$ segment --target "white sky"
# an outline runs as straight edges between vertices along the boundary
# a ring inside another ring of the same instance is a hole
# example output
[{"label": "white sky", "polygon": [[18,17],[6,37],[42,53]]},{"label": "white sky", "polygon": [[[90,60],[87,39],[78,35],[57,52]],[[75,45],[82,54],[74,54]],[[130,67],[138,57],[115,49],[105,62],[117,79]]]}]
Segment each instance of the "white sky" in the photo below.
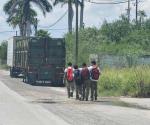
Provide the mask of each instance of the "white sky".
[{"label": "white sky", "polygon": [[[128,5],[127,4],[127,3],[116,5],[98,5],[85,2],[84,18],[84,22],[86,27],[90,27],[94,26],[99,28],[105,19],[111,22],[114,20],[118,19],[120,15],[126,11]],[[31,5],[37,10],[38,14],[38,19],[39,21],[40,19],[39,26],[49,26],[52,24],[65,13],[68,7],[67,6],[67,5],[62,6],[60,5],[56,6],[51,13],[47,13],[45,19],[43,16],[41,12],[37,8],[35,5]],[[0,43],[2,40],[6,40],[16,34],[14,33],[16,32],[9,32],[1,33],[4,31],[14,31],[19,29],[12,29],[6,22],[7,15],[3,12],[3,5],[9,0],[1,0],[0,9]],[[61,21],[54,26],[49,29],[65,29],[63,30],[49,30],[50,34],[51,32],[52,37],[63,37],[63,36],[67,31],[68,18],[67,14]],[[146,11],[146,12],[149,18],[150,16],[150,0],[141,0],[141,2],[139,4],[139,9],[142,10]],[[135,8],[134,3],[136,2],[131,2],[131,14],[133,19],[135,16]],[[124,0],[102,0],[105,1],[126,1]],[[73,27],[75,27],[75,16],[74,17]],[[94,1],[103,1],[101,0],[91,0]],[[52,0],[48,0],[50,1]],[[75,15],[75,13],[73,14]]]}]

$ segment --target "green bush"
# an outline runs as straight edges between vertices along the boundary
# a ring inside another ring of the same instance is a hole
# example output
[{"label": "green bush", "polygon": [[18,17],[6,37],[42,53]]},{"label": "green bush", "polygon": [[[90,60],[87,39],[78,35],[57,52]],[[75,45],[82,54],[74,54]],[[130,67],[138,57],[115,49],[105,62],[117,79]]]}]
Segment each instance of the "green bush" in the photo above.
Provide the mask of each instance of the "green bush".
[{"label": "green bush", "polygon": [[145,97],[150,96],[150,76],[149,78],[150,70],[150,66],[137,66],[139,67],[125,68],[121,69],[117,69],[113,68],[114,69],[109,69],[107,68],[103,70],[101,77],[98,84],[99,91],[100,95],[108,95],[117,96],[115,95],[126,96],[145,96]]}]

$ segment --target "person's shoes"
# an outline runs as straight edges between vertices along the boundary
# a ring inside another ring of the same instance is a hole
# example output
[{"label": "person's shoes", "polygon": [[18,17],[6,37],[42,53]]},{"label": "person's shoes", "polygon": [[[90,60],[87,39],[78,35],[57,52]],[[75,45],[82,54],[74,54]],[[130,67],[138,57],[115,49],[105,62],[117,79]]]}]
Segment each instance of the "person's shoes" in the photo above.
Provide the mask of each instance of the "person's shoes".
[{"label": "person's shoes", "polygon": [[79,98],[79,96],[76,96],[76,100],[80,99]]},{"label": "person's shoes", "polygon": [[82,101],[84,100],[80,97],[79,100]]},{"label": "person's shoes", "polygon": [[88,98],[86,98],[86,101],[88,101]]},{"label": "person's shoes", "polygon": [[95,100],[97,100],[97,97],[95,97]]},{"label": "person's shoes", "polygon": [[71,92],[70,95],[70,97],[73,97],[73,92]]}]

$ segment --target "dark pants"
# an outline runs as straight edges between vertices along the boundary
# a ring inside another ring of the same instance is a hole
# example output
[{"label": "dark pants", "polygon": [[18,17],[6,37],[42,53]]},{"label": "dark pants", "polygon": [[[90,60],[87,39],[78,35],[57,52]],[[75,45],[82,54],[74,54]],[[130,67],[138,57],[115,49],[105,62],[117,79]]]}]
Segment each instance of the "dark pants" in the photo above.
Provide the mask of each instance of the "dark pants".
[{"label": "dark pants", "polygon": [[90,88],[91,87],[91,83],[90,80],[84,80],[83,83],[83,88],[82,86],[83,90],[82,93],[83,91],[82,96],[83,101],[86,97],[86,100],[88,100]]},{"label": "dark pants", "polygon": [[76,99],[77,99],[81,98],[82,94],[82,84],[76,84]]},{"label": "dark pants", "polygon": [[97,82],[95,81],[91,81],[91,98],[92,102],[94,99],[97,100]]},{"label": "dark pants", "polygon": [[[68,96],[69,99],[71,96],[73,96],[74,88],[74,81],[70,82],[66,80],[66,84]],[[71,95],[71,94],[72,94],[72,95]]]}]

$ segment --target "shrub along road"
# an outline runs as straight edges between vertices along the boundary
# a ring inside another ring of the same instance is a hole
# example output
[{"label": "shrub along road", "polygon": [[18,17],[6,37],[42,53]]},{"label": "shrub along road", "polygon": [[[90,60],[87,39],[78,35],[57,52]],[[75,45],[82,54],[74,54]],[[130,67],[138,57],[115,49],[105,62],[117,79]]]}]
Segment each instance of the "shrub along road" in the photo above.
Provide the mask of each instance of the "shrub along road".
[{"label": "shrub along road", "polygon": [[[13,117],[15,124],[16,125],[24,125],[27,118],[25,116],[23,122],[20,118],[22,114],[20,108],[25,105],[24,113],[30,113],[30,120],[35,120],[39,121],[44,123],[41,125],[46,125],[46,122],[52,123],[56,124],[61,122],[62,124],[79,125],[149,125],[150,121],[150,110],[146,109],[143,109],[139,107],[123,107],[128,106],[123,103],[119,102],[117,98],[100,98],[95,102],[88,101],[88,102],[83,101],[81,102],[74,99],[68,99],[65,92],[65,88],[46,87],[38,86],[34,86],[27,84],[23,83],[21,79],[11,78],[9,77],[8,72],[0,70],[0,80],[1,96],[2,100],[0,100],[0,107],[1,113],[0,111],[0,116],[5,116],[5,115],[9,116],[4,121],[3,117],[0,117],[0,125],[8,123],[7,125],[14,125],[11,121]],[[9,97],[14,100],[9,101],[4,97]],[[4,100],[7,105],[3,105],[2,104]],[[7,91],[7,95],[2,91]],[[5,106],[5,110],[1,110]],[[10,109],[8,113],[6,109]],[[17,116],[13,114],[21,114]],[[14,92],[16,94],[10,94]],[[47,116],[45,118],[42,116]],[[53,123],[56,122],[57,120],[57,123]],[[15,97],[18,96],[18,98]],[[12,104],[13,101],[13,106]]]}]

